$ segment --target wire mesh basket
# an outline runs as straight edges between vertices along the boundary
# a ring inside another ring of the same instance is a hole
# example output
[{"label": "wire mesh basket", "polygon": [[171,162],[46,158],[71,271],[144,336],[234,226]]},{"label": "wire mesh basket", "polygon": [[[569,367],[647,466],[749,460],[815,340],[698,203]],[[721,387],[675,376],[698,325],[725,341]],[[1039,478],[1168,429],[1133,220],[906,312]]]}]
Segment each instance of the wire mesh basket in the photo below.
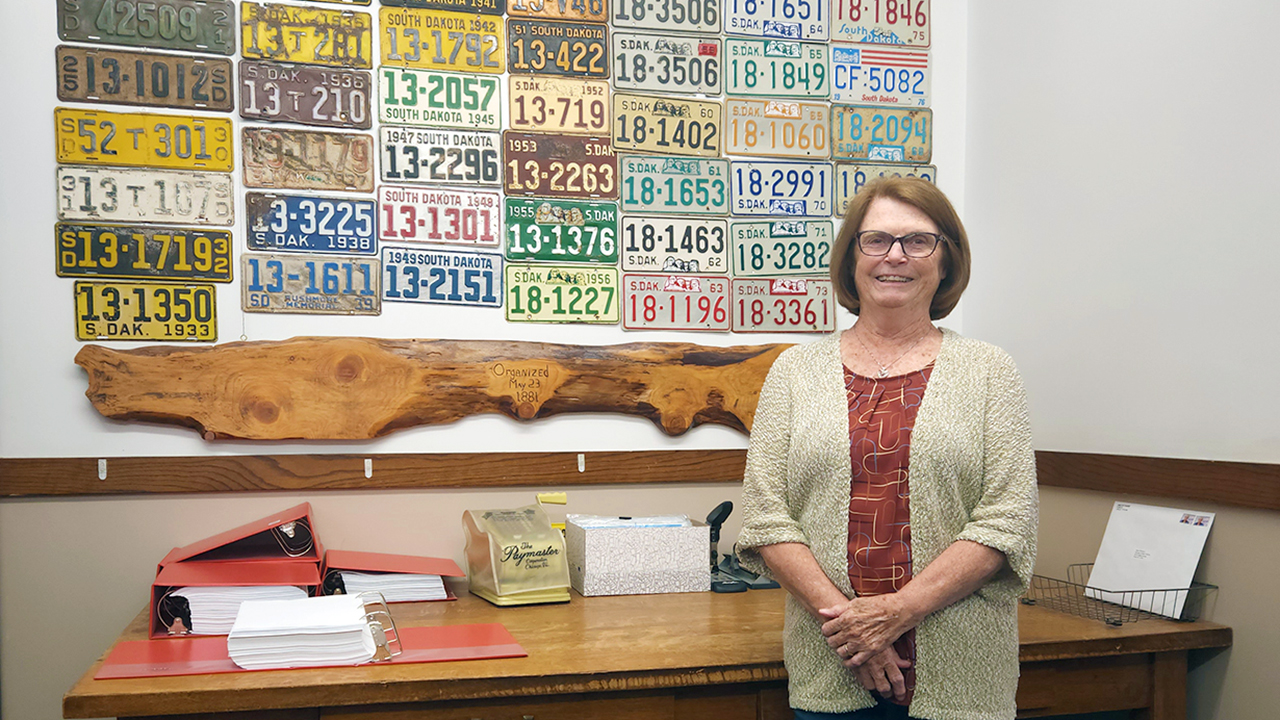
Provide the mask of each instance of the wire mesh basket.
[{"label": "wire mesh basket", "polygon": [[1021,600],[1022,604],[1035,605],[1078,616],[1101,621],[1113,626],[1148,619],[1171,619],[1190,622],[1199,618],[1207,601],[1218,588],[1214,585],[1195,582],[1189,588],[1125,590],[1093,587],[1087,584],[1093,568],[1093,562],[1069,565],[1066,580],[1033,574],[1031,586]]}]

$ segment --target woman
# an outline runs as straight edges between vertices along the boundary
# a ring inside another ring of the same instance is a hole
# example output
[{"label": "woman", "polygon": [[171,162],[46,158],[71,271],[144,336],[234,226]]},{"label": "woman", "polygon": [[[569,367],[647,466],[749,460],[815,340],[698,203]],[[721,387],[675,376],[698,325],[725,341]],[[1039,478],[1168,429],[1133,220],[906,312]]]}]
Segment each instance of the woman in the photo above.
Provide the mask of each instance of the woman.
[{"label": "woman", "polygon": [[831,275],[840,303],[859,317],[851,328],[781,354],[763,386],[753,424],[744,488],[745,520],[737,546],[745,566],[775,578],[788,592],[783,648],[796,718],[925,718],[935,720],[1014,718],[1018,669],[1017,600],[1029,583],[1035,556],[1037,505],[1034,460],[1022,383],[1010,356],[997,348],[933,326],[956,306],[969,278],[969,246],[963,226],[945,196],[930,183],[912,178],[884,178],[870,182],[851,202],[832,256]]}]

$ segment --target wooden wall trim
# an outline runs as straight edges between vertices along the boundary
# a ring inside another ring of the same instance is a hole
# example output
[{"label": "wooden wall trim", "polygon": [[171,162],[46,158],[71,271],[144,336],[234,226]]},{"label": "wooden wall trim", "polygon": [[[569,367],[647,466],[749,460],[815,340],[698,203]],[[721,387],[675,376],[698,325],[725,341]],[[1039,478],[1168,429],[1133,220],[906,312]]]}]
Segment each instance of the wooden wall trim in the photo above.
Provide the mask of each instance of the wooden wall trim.
[{"label": "wooden wall trim", "polygon": [[[745,450],[594,451],[584,453],[585,472],[578,472],[578,453],[325,454],[258,456],[126,457],[107,459],[107,479],[99,480],[97,458],[0,458],[0,497],[256,491],[306,491],[380,489],[477,488],[605,484],[736,483],[744,476]],[[1040,485],[1131,494],[1280,511],[1280,464],[1265,464],[1041,451],[1037,459]],[[364,459],[373,459],[373,477],[364,478]]]}]

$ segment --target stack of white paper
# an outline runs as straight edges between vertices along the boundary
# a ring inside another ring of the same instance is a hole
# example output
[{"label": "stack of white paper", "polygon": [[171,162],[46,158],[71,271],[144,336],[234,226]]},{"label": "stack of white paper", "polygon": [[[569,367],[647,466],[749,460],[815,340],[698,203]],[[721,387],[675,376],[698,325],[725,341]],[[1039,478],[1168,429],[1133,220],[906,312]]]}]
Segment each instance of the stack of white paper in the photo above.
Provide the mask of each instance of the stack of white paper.
[{"label": "stack of white paper", "polygon": [[448,597],[442,578],[438,575],[403,573],[366,573],[343,570],[341,574],[346,593],[351,595],[374,591],[382,593],[387,602],[412,602],[444,599]]},{"label": "stack of white paper", "polygon": [[370,661],[375,655],[376,647],[362,598],[357,595],[333,595],[293,600],[244,602],[228,637],[229,657],[240,667],[246,669],[291,668],[357,664]]},{"label": "stack of white paper", "polygon": [[172,591],[171,595],[186,598],[190,607],[192,627],[191,632],[196,634],[225,635],[231,630],[242,602],[250,600],[288,600],[308,597],[306,591],[294,586],[201,586],[181,588]]}]

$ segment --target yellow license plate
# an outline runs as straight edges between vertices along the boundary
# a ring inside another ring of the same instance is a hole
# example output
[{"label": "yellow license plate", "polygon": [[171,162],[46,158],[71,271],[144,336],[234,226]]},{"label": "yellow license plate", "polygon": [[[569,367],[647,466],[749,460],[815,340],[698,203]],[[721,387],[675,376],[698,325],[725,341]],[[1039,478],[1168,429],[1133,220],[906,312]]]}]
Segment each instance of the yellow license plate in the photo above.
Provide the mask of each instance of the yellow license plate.
[{"label": "yellow license plate", "polygon": [[506,4],[508,16],[529,17],[558,20],[608,22],[604,0],[507,0]]},{"label": "yellow license plate", "polygon": [[614,93],[613,147],[617,150],[627,149],[672,155],[715,157],[721,154],[722,103],[718,102],[685,100],[681,98]]},{"label": "yellow license plate", "polygon": [[313,64],[333,67],[372,68],[372,20],[370,14],[361,12],[305,8],[284,5],[241,2],[242,55],[246,58]]},{"label": "yellow license plate", "polygon": [[834,157],[886,162],[924,164],[930,162],[932,150],[932,114],[929,108],[915,109],[887,107],[834,105],[832,109],[832,148]]},{"label": "yellow license plate", "polygon": [[73,108],[55,108],[55,125],[58,163],[231,171],[233,164],[231,121],[227,118],[141,113],[121,113]]},{"label": "yellow license plate", "polygon": [[382,64],[416,68],[499,74],[505,71],[505,34],[501,18],[495,16],[406,7],[383,7],[380,12],[380,36]]},{"label": "yellow license plate", "polygon": [[751,100],[729,99],[726,103],[726,112],[729,118],[725,152],[732,155],[793,158],[828,158],[830,151],[828,133],[830,108],[825,104],[803,103],[790,100]]},{"label": "yellow license plate", "polygon": [[609,82],[602,80],[525,76],[512,76],[509,80],[509,122],[510,130],[588,135],[605,135],[609,130]]},{"label": "yellow license plate", "polygon": [[212,284],[197,283],[115,282],[83,282],[75,282],[77,340],[150,340],[211,342],[217,340],[215,289]]}]

